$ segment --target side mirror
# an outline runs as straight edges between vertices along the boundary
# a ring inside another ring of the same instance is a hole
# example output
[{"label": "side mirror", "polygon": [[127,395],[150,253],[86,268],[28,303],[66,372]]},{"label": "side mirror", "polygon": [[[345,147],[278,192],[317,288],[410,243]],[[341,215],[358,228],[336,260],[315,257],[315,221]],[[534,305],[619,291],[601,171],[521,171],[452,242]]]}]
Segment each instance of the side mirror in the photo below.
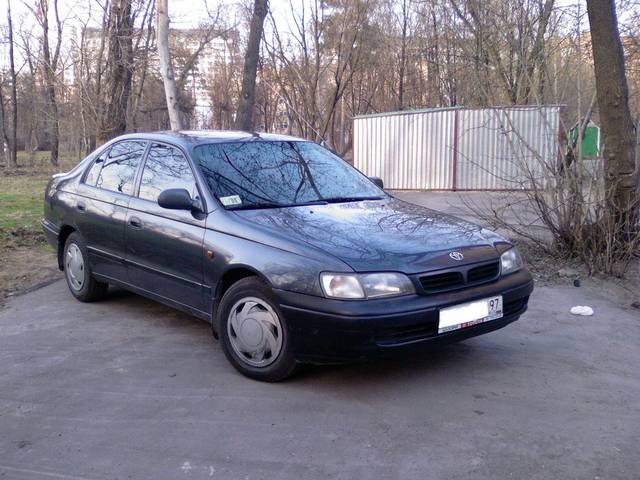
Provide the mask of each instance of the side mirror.
[{"label": "side mirror", "polygon": [[380,177],[372,176],[370,177],[368,177],[373,183],[381,189],[384,189],[384,185],[383,181]]},{"label": "side mirror", "polygon": [[188,191],[182,188],[178,188],[174,189],[168,189],[161,192],[157,200],[159,205],[160,206],[167,209],[180,210],[190,210],[197,209],[197,202],[192,199]]}]

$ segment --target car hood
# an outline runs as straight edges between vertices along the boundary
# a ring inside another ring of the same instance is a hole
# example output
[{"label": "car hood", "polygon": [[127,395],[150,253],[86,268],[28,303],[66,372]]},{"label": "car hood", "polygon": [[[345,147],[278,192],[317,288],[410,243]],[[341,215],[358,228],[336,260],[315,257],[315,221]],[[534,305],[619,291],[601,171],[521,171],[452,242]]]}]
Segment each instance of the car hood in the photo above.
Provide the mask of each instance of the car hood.
[{"label": "car hood", "polygon": [[[398,271],[410,274],[498,258],[499,254],[493,245],[504,240],[492,232],[454,217],[390,197],[383,200],[377,200],[271,209],[235,211],[245,221],[267,228],[288,238],[317,248],[339,259],[357,271]],[[448,254],[454,250],[462,253],[464,257],[461,261],[453,259]]]}]

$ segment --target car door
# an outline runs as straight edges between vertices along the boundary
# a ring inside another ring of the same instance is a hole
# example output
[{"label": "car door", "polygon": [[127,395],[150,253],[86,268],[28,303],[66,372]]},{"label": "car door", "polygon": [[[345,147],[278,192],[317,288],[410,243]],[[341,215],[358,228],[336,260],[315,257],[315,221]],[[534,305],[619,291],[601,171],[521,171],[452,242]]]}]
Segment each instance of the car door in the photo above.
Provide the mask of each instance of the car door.
[{"label": "car door", "polygon": [[185,210],[171,210],[160,207],[157,201],[159,194],[166,189],[177,188],[186,188],[193,198],[200,196],[192,169],[184,153],[175,146],[157,142],[152,142],[146,157],[140,177],[138,193],[130,200],[125,229],[127,270],[129,282],[135,286],[153,294],[191,308],[204,312],[206,307],[203,291],[203,243],[206,215]]},{"label": "car door", "polygon": [[111,279],[126,281],[127,272],[124,262],[125,251],[124,240],[124,228],[129,201],[134,191],[137,170],[149,142],[137,140],[126,140],[115,143],[99,155],[83,177],[77,189],[75,224],[87,243],[88,256],[93,273]]}]

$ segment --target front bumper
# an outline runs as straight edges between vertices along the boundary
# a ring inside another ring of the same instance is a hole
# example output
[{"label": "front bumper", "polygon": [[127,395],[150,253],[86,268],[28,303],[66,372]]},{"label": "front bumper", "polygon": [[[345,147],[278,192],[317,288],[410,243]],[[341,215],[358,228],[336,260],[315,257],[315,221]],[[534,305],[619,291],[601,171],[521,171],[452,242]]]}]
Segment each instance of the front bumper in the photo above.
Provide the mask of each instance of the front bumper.
[{"label": "front bumper", "polygon": [[[491,283],[472,287],[461,290],[429,295],[413,295],[384,299],[361,301],[334,300],[280,290],[275,292],[291,333],[297,359],[305,362],[322,363],[339,362],[365,358],[376,355],[417,348],[429,344],[453,342],[499,329],[516,320],[526,311],[529,296],[533,290],[533,280],[528,271],[522,270]],[[441,334],[437,333],[440,308],[496,295],[503,295],[504,318]]]}]

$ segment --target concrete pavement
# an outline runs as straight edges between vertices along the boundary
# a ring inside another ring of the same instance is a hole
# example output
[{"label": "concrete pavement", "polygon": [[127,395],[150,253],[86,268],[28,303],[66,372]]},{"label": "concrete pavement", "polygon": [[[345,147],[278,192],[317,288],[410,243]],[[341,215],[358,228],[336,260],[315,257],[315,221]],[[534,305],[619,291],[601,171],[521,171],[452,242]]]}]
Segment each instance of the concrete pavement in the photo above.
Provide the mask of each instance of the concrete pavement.
[{"label": "concrete pavement", "polygon": [[479,223],[487,227],[486,222],[478,218],[480,214],[493,218],[493,211],[498,212],[501,220],[510,225],[521,226],[526,225],[528,230],[534,229],[540,235],[545,235],[547,230],[529,201],[526,193],[518,191],[464,191],[460,192],[442,191],[390,191],[394,196],[408,202],[428,207],[464,219],[473,223]]},{"label": "concrete pavement", "polygon": [[[90,304],[75,302],[62,281],[10,300],[0,312],[0,479],[307,479],[324,478],[347,479],[636,479],[640,474],[640,348],[640,315],[571,287],[537,288],[529,312],[518,322],[499,331],[458,344],[427,351],[420,355],[354,365],[310,368],[284,384],[263,384],[240,377],[228,364],[205,323],[132,294],[114,291],[106,301]],[[567,310],[575,304],[592,304],[597,312],[593,317],[572,317]]]}]

